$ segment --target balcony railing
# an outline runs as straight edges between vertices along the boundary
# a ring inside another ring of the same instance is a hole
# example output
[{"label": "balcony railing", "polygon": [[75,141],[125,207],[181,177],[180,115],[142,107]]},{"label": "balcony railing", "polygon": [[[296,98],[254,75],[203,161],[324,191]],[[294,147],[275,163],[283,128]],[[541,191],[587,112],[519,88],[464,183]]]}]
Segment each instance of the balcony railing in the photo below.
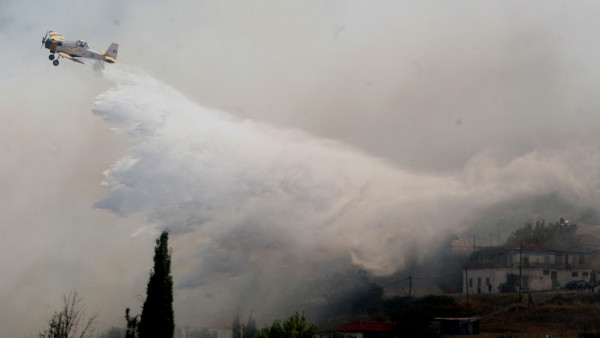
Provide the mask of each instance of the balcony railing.
[{"label": "balcony railing", "polygon": [[[560,270],[585,269],[592,269],[591,264],[576,264],[554,263],[532,262],[523,262],[521,266],[523,268],[538,268]],[[469,262],[469,269],[501,268],[519,268],[519,263],[517,262],[510,263],[498,262],[485,261],[483,262]]]}]

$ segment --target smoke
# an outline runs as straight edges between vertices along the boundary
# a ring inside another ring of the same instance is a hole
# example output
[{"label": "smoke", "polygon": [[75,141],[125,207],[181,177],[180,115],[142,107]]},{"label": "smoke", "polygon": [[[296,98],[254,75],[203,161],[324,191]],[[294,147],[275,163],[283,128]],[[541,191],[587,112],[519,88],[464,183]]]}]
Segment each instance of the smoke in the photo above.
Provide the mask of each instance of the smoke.
[{"label": "smoke", "polygon": [[[429,1],[412,2],[306,1],[292,4],[274,0],[201,2],[121,1],[51,3],[0,1],[0,38],[12,52],[0,59],[0,117],[3,129],[0,134],[2,227],[0,269],[0,303],[13,305],[0,309],[0,336],[34,336],[60,303],[61,295],[75,288],[84,298],[88,310],[99,311],[103,326],[122,325],[124,307],[137,308],[136,295],[144,293],[155,235],[164,228],[172,230],[177,325],[193,324],[197,318],[214,313],[232,315],[238,303],[261,318],[268,312],[299,310],[310,299],[306,281],[354,266],[382,275],[432,257],[440,239],[476,224],[484,234],[512,228],[533,213],[551,220],[566,208],[586,208],[590,220],[598,206],[599,122],[597,98],[598,6],[592,3],[533,2]],[[86,40],[97,50],[120,42],[119,63],[98,72],[68,61],[52,67],[39,41],[49,28],[69,38]],[[144,71],[121,67],[134,64]],[[530,202],[542,208],[522,208]],[[540,210],[552,208],[552,218]]]},{"label": "smoke", "polygon": [[[241,299],[250,304],[264,304],[265,299],[282,302],[274,297],[293,292],[293,288],[303,281],[326,273],[325,263],[347,258],[353,264],[376,274],[388,274],[405,267],[408,258],[418,261],[433,250],[438,242],[449,233],[458,233],[467,220],[474,219],[491,206],[518,198],[539,196],[559,192],[571,200],[596,200],[600,181],[596,168],[600,158],[596,149],[576,140],[551,150],[534,151],[508,159],[492,151],[484,151],[472,158],[461,172],[451,175],[416,174],[398,168],[384,160],[370,156],[335,140],[320,138],[299,130],[287,129],[236,117],[195,103],[174,89],[140,70],[120,66],[104,69],[103,75],[116,85],[96,97],[93,112],[104,119],[116,133],[129,136],[135,143],[126,155],[105,172],[103,185],[111,191],[96,203],[95,207],[109,210],[123,217],[142,214],[149,226],[138,231],[140,235],[153,236],[163,229],[169,229],[174,235],[175,244],[174,263],[176,287],[184,294],[201,290],[209,297],[212,309],[230,309]],[[294,278],[281,278],[282,270],[292,268]],[[213,290],[229,286],[227,296]]]},{"label": "smoke", "polygon": [[[414,222],[426,212],[420,201],[430,198],[434,187],[437,193],[455,194],[457,182],[436,177],[418,177],[395,169],[383,160],[370,157],[335,141],[317,138],[297,130],[284,130],[248,120],[239,120],[229,115],[202,107],[186,99],[174,90],[147,75],[112,70],[105,73],[107,77],[117,82],[117,87],[98,96],[93,110],[117,131],[130,136],[139,142],[128,154],[105,173],[104,185],[112,190],[108,195],[96,203],[97,207],[111,210],[120,215],[143,214],[157,229],[168,228],[175,234],[202,231],[209,242],[199,244],[200,256],[212,255],[205,265],[231,271],[229,267],[212,263],[219,249],[232,260],[231,267],[244,268],[246,259],[272,249],[280,249],[284,252],[296,252],[304,257],[312,253],[326,256],[350,254],[368,268],[384,274],[402,266],[398,234],[417,226]],[[381,242],[386,246],[373,251],[371,243]],[[237,249],[240,255],[237,259],[230,257]],[[398,205],[407,205],[406,210],[399,212]]]}]

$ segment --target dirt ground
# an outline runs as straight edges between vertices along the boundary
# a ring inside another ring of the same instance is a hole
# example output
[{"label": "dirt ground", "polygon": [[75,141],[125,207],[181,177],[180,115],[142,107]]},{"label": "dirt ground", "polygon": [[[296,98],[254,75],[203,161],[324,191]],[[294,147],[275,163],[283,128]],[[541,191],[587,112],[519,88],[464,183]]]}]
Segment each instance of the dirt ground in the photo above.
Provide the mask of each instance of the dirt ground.
[{"label": "dirt ground", "polygon": [[555,292],[533,294],[535,306],[528,307],[526,297],[521,304],[515,303],[498,307],[481,316],[479,335],[455,335],[443,337],[470,337],[519,338],[523,337],[532,338],[544,338],[548,335],[553,338],[562,337],[600,338],[600,293]]}]

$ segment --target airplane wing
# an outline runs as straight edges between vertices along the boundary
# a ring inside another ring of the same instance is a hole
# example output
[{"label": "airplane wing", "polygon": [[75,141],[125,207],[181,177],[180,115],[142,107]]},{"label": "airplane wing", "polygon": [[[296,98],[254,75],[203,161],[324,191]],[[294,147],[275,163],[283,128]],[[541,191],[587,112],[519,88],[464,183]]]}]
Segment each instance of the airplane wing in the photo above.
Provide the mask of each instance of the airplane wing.
[{"label": "airplane wing", "polygon": [[58,41],[64,41],[65,39],[60,33],[53,31],[49,31],[49,33],[48,33],[51,40]]},{"label": "airplane wing", "polygon": [[65,58],[69,59],[73,59],[74,58],[70,55],[64,52],[58,52],[59,55]]},{"label": "airplane wing", "polygon": [[81,62],[81,61],[74,58],[70,55],[66,53],[62,52],[58,52],[59,55],[72,61],[83,64],[83,62]]}]

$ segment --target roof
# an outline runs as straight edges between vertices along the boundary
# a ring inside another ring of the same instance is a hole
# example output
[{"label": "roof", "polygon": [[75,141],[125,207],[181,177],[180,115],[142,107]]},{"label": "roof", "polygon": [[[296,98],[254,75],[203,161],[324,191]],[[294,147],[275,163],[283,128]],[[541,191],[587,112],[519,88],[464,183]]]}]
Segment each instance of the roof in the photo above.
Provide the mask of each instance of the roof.
[{"label": "roof", "polygon": [[[557,249],[545,246],[532,242],[522,242],[523,248],[523,250],[536,251],[562,251]],[[521,243],[520,242],[516,242],[509,246],[508,248],[512,250],[519,250],[520,248]]]},{"label": "roof", "polygon": [[600,239],[594,236],[587,234],[577,234],[579,235],[575,235],[575,237],[576,241],[580,243],[581,245],[596,246],[600,246]]},{"label": "roof", "polygon": [[349,323],[333,328],[332,328],[327,331],[355,332],[367,332],[365,331],[374,332],[391,332],[393,325],[390,323],[375,321],[364,321],[360,320],[362,321],[357,321]]},{"label": "roof", "polygon": [[577,226],[577,231],[580,232],[585,232],[590,231],[595,233],[596,232],[599,230],[600,230],[600,225],[585,223],[578,221],[576,222]]}]

